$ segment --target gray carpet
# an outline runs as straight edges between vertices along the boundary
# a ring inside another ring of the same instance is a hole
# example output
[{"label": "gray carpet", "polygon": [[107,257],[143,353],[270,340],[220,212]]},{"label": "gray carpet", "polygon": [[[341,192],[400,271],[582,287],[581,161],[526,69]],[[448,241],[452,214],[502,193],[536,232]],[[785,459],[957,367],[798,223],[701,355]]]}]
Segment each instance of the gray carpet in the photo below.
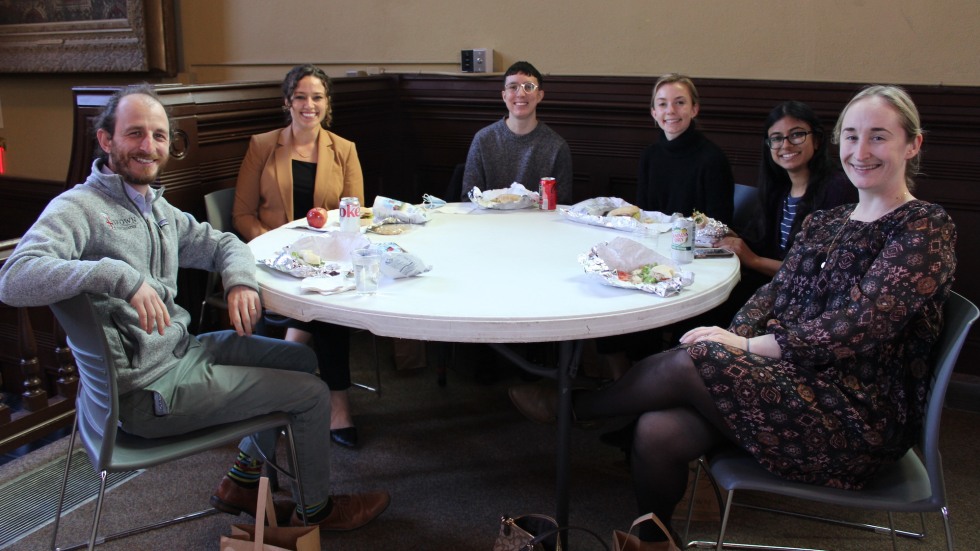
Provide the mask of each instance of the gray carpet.
[{"label": "gray carpet", "polygon": [[[491,364],[492,352],[471,349],[449,373],[448,387],[438,387],[433,369],[397,373],[391,366],[387,341],[381,338],[384,396],[352,389],[353,407],[364,446],[356,451],[332,447],[333,484],[337,493],[386,488],[392,495],[392,506],[378,521],[351,533],[323,533],[322,548],[339,551],[387,549],[396,550],[491,550],[501,514],[553,513],[555,428],[530,424],[515,411],[506,396],[506,387],[522,381],[513,373],[490,385],[474,381],[474,364]],[[139,523],[202,509],[235,455],[231,446],[152,469],[108,492],[101,532],[127,529]],[[598,442],[599,431],[574,430],[571,493],[571,523],[586,526],[607,537],[613,529],[626,529],[635,515],[628,468],[621,452]],[[980,549],[975,503],[980,499],[980,455],[973,440],[980,414],[949,409],[944,417],[943,450],[957,550]],[[844,551],[891,548],[885,536],[740,509],[733,514],[729,533],[733,541],[819,547]],[[107,550],[152,549],[215,550],[232,522],[247,523],[252,519],[219,514],[99,547]],[[65,453],[66,438],[0,468],[0,485]],[[64,517],[59,540],[63,546],[86,538],[94,508],[90,502]],[[927,516],[929,535],[924,541],[899,541],[899,550],[944,549],[939,515]],[[52,529],[49,524],[7,548],[14,550],[48,549]],[[373,374],[366,345],[357,347],[355,379],[370,380]],[[702,522],[693,524],[692,538],[713,539],[718,523]],[[583,536],[572,536],[571,543],[575,550],[598,549]],[[884,514],[854,512],[849,519],[884,522]],[[3,509],[27,507],[3,494]],[[825,507],[792,502],[799,509],[827,512]],[[749,501],[773,504],[773,498],[749,495]],[[898,522],[908,525],[918,517],[898,516]]]}]

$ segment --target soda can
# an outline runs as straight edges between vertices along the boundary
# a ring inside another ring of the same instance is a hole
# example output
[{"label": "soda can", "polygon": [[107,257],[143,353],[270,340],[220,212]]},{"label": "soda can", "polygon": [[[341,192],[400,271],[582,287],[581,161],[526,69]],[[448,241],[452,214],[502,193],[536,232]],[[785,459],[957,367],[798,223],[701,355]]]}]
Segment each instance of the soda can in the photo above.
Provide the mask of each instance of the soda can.
[{"label": "soda can", "polygon": [[339,221],[340,231],[345,232],[355,233],[360,231],[360,223],[361,211],[359,199],[356,197],[344,197],[340,199],[339,208]]},{"label": "soda can", "polygon": [[539,188],[539,208],[542,210],[555,210],[557,201],[557,183],[555,178],[551,177],[544,177],[540,179]]},{"label": "soda can", "polygon": [[672,222],[671,239],[671,260],[679,264],[691,263],[694,259],[695,224],[692,218],[679,217]]}]

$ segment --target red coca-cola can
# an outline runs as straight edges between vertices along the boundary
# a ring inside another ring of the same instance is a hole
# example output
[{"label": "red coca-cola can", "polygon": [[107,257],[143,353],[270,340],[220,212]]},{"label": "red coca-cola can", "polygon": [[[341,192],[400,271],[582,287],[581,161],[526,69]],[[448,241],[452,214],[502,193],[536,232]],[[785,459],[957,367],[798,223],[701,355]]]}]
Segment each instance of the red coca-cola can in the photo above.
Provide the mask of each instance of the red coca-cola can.
[{"label": "red coca-cola can", "polygon": [[540,179],[539,188],[539,208],[542,210],[555,210],[557,202],[557,180],[553,177],[544,177]]}]

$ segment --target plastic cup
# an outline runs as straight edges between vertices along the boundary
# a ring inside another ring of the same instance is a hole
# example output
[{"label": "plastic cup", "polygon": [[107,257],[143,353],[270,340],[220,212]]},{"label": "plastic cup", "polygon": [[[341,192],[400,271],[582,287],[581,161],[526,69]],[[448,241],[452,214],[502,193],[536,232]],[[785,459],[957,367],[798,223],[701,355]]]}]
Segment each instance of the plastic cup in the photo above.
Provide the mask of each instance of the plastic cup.
[{"label": "plastic cup", "polygon": [[377,249],[368,247],[352,251],[352,262],[354,270],[355,284],[357,293],[368,295],[376,293],[378,289],[380,276],[380,266],[382,255],[381,251]]}]

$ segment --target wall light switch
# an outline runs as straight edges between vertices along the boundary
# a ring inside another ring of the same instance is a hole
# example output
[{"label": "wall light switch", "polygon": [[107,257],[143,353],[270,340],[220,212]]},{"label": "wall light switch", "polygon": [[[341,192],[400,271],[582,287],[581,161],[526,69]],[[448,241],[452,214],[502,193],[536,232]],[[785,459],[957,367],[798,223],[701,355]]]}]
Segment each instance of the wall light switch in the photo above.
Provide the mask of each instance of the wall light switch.
[{"label": "wall light switch", "polygon": [[493,49],[473,49],[473,72],[482,73],[493,72],[494,68],[494,53]]},{"label": "wall light switch", "polygon": [[462,72],[485,73],[494,71],[494,50],[482,48],[481,49],[461,50],[461,63],[460,68]]}]

